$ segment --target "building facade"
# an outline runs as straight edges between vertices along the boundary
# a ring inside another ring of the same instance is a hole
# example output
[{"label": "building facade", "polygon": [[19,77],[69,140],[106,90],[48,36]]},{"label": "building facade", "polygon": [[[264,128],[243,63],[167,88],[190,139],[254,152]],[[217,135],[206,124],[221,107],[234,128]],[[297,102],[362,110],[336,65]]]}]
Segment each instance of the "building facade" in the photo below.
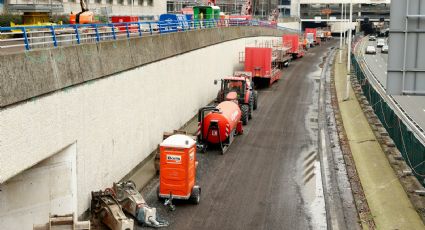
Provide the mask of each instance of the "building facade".
[{"label": "building facade", "polygon": [[291,0],[291,8],[294,12],[290,11],[292,15],[299,17],[302,19],[313,19],[316,17],[320,17],[323,19],[332,18],[330,17],[340,18],[341,14],[341,3],[347,3],[347,9],[349,9],[348,5],[351,1],[353,4],[353,16],[354,20],[359,19],[368,18],[372,19],[389,18],[390,4],[390,0],[356,0],[348,1],[350,0],[343,1],[321,0]]},{"label": "building facade", "polygon": [[[162,14],[166,12],[166,1],[162,0],[87,0],[89,9],[99,15],[111,16],[114,15],[129,15],[153,17]],[[64,14],[68,14],[71,12],[81,12],[80,0],[63,0],[59,1],[51,0],[7,0],[8,2],[6,9],[10,12],[27,12],[32,10],[40,12],[39,9],[43,11],[49,11],[51,2],[56,7],[53,13]]]}]

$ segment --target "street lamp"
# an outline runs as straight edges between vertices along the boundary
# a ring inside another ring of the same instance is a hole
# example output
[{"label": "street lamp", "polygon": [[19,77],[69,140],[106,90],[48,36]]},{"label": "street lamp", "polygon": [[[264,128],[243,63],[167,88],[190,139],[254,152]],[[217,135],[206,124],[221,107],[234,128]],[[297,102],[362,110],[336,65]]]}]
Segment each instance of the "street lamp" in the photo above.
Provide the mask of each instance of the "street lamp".
[{"label": "street lamp", "polygon": [[342,3],[341,6],[341,18],[339,26],[340,30],[340,43],[339,60],[339,64],[343,63],[342,62],[342,54],[343,40],[342,42],[343,38],[343,34],[342,36],[343,31],[343,27],[341,26],[343,26],[345,22],[343,21],[344,11],[344,3]]},{"label": "street lamp", "polygon": [[347,56],[348,54],[347,63],[347,77],[346,94],[344,100],[348,100],[349,98],[350,79],[351,59],[351,45],[352,35],[352,31],[351,24],[352,26],[352,21],[353,5],[352,0],[350,0],[350,12],[349,27],[348,40],[348,44],[347,51],[348,49]]}]

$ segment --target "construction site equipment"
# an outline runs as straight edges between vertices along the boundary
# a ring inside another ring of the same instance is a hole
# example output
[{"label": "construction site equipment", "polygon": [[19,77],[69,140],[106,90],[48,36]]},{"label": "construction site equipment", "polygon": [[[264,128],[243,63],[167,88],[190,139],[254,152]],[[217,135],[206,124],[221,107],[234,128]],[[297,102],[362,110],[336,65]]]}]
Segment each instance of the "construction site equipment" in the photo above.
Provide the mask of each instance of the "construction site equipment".
[{"label": "construction site equipment", "polygon": [[175,208],[172,202],[174,199],[189,200],[196,205],[200,203],[201,189],[199,185],[196,185],[196,142],[189,136],[181,134],[175,134],[165,139],[160,145],[160,180],[158,192],[158,199],[165,199],[164,204],[169,206],[173,211]]},{"label": "construction site equipment", "polygon": [[[130,26],[126,23],[137,22],[139,21],[139,18],[136,16],[111,16],[111,21],[112,23],[116,23],[114,26],[120,30],[120,31],[125,32],[127,28],[126,28],[128,25],[130,32],[138,32],[138,26],[136,25],[130,25]],[[124,24],[119,24],[122,23]]]},{"label": "construction site equipment", "polygon": [[[320,35],[317,32],[317,28],[306,28],[305,31],[305,39],[306,37],[310,44],[310,48],[312,46],[319,45],[320,43]],[[317,36],[319,35],[319,37]]]},{"label": "construction site equipment", "polygon": [[188,20],[187,19],[186,15],[182,14],[161,14],[159,18],[158,24],[160,33],[167,33],[187,30],[190,28],[190,24]]},{"label": "construction site equipment", "polygon": [[256,47],[246,47],[244,55],[244,71],[252,73],[253,79],[256,86],[260,85],[264,85],[269,86],[274,82],[280,79],[281,75],[281,71],[278,67],[277,56],[273,56],[273,52],[272,48]]},{"label": "construction site equipment", "polygon": [[[233,141],[235,136],[243,133],[242,120],[241,122],[242,113],[237,101],[237,92],[231,92],[226,95],[226,100],[215,106],[209,106],[201,108],[198,112],[198,142],[203,151],[207,150],[208,144],[219,145],[222,155],[226,152],[228,148]],[[244,109],[248,109],[247,107],[243,107]],[[248,111],[245,111],[246,114]]]},{"label": "construction site equipment", "polygon": [[157,228],[164,227],[168,226],[168,222],[159,218],[156,208],[153,208],[148,205],[141,194],[137,191],[135,183],[132,181],[126,181],[124,182],[114,183],[113,188],[114,194],[116,198],[120,204],[123,210],[131,215],[136,219],[138,223],[147,226]]},{"label": "construction site equipment", "polygon": [[305,55],[305,51],[303,45],[300,41],[300,38],[298,34],[284,34],[282,37],[284,47],[290,47],[289,52],[292,56],[293,59],[300,58],[304,56]]},{"label": "construction site equipment", "polygon": [[127,218],[121,208],[119,202],[115,199],[113,190],[109,188],[104,191],[93,191],[92,193],[91,208],[92,216],[97,219],[103,223],[112,230],[133,230],[134,223],[132,219]]},{"label": "construction site equipment", "polygon": [[95,14],[91,11],[89,11],[88,6],[86,2],[86,0],[80,0],[81,12],[74,14],[76,13],[71,12],[70,17],[70,24],[90,24],[95,22],[94,15]]},{"label": "construction site equipment", "polygon": [[195,21],[199,21],[213,19],[220,19],[220,8],[217,6],[211,5],[213,6],[194,6],[193,9],[193,18]]},{"label": "construction site equipment", "polygon": [[7,5],[7,11],[10,13],[18,14],[22,13],[22,24],[19,25],[14,22],[10,22],[11,27],[30,26],[44,26],[57,25],[51,21],[51,16],[54,12],[59,14],[64,12],[63,2],[59,1],[52,0],[48,3],[36,2],[37,3],[31,2],[26,2],[26,4],[21,1],[9,1]]},{"label": "construction site equipment", "polygon": [[291,47],[283,46],[280,45],[278,46],[273,47],[272,52],[273,52],[272,56],[275,57],[275,63],[277,64],[278,68],[287,67],[289,67],[289,65],[292,60],[292,55],[290,52]]},{"label": "construction site equipment", "polygon": [[76,221],[74,218],[74,214],[57,215],[53,215],[51,213],[49,217],[49,221],[47,224],[39,225],[35,225],[32,230],[91,230],[90,221]]},{"label": "construction site equipment", "polygon": [[[216,102],[219,103],[229,99],[228,97],[229,93],[233,92],[237,92],[237,101],[242,113],[241,121],[245,126],[248,122],[248,119],[252,119],[252,112],[257,109],[258,93],[254,88],[254,84],[252,80],[252,72],[235,72],[234,76],[221,79],[221,87],[217,95]],[[217,85],[217,79],[213,82]]]}]

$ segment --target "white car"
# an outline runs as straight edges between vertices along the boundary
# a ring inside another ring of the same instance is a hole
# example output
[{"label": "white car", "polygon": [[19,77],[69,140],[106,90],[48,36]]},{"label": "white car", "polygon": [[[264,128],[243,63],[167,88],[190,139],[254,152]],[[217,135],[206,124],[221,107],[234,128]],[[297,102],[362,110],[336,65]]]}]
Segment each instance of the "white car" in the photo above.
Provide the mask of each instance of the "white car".
[{"label": "white car", "polygon": [[375,41],[376,40],[376,36],[372,35],[369,36],[369,41]]},{"label": "white car", "polygon": [[385,44],[385,39],[378,39],[377,42],[377,47],[383,47]]},{"label": "white car", "polygon": [[376,54],[376,50],[375,46],[367,46],[366,51],[365,53],[368,54]]},{"label": "white car", "polygon": [[388,45],[384,45],[383,47],[382,45],[381,52],[382,53],[388,53]]}]

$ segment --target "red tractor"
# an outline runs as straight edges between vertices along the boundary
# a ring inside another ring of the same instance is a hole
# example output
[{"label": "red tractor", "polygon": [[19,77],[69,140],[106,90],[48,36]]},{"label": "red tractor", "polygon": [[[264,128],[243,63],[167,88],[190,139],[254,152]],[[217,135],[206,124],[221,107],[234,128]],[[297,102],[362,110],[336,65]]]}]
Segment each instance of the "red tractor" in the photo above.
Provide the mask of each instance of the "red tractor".
[{"label": "red tractor", "polygon": [[[236,72],[234,76],[221,79],[221,88],[217,95],[216,102],[220,103],[220,102],[228,100],[236,100],[240,108],[242,113],[241,118],[242,124],[245,125],[249,122],[247,121],[252,118],[252,111],[257,109],[258,92],[254,90],[254,84],[251,78],[252,77],[250,72]],[[227,96],[232,92],[236,92],[237,96],[235,99]],[[213,83],[217,84],[217,80]]]}]

